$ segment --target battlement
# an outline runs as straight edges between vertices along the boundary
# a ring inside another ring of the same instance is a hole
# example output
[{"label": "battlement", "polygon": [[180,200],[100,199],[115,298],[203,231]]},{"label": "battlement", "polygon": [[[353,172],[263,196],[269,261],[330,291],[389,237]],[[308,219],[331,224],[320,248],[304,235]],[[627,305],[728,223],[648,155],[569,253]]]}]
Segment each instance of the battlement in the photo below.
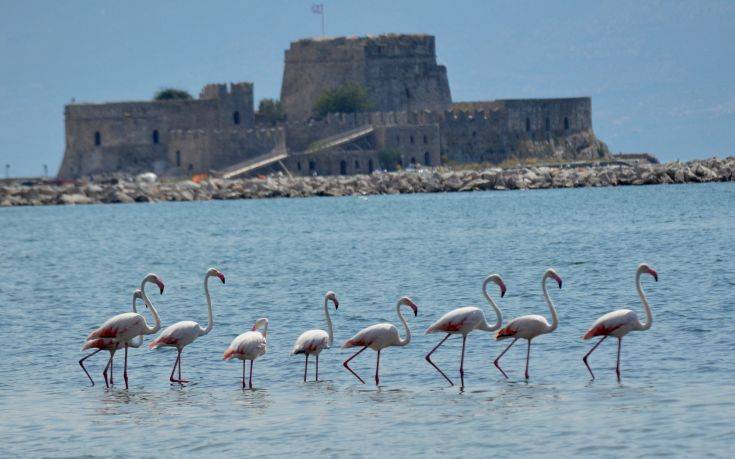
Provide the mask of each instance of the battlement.
[{"label": "battlement", "polygon": [[252,98],[253,90],[253,84],[249,82],[243,82],[241,83],[217,84],[208,84],[203,87],[199,95],[199,99],[223,99],[229,96],[236,97],[242,97],[244,96]]},{"label": "battlement", "polygon": [[287,62],[310,60],[328,61],[362,57],[369,58],[410,57],[417,58],[435,58],[435,40],[433,36],[422,34],[385,34],[376,36],[324,37],[303,39],[291,43],[290,47],[285,53]]}]

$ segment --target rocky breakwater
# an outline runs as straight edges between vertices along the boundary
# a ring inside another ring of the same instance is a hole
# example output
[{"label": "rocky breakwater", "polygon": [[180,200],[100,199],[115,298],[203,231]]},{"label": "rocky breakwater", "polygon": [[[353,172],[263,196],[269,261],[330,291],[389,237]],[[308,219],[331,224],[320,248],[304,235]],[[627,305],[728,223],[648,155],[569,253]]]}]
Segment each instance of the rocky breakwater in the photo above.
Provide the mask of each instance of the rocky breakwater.
[{"label": "rocky breakwater", "polygon": [[735,157],[660,164],[631,165],[619,164],[594,164],[585,166],[523,167],[508,169],[462,170],[458,171],[422,170],[350,176],[290,177],[280,174],[267,177],[230,180],[211,178],[198,183],[187,181],[168,182],[136,180],[132,177],[120,177],[101,181],[60,183],[50,182],[5,182],[0,185],[0,206],[152,202],[273,198],[281,197],[339,196],[437,192],[460,192],[480,190],[506,190],[693,183],[735,181]]}]

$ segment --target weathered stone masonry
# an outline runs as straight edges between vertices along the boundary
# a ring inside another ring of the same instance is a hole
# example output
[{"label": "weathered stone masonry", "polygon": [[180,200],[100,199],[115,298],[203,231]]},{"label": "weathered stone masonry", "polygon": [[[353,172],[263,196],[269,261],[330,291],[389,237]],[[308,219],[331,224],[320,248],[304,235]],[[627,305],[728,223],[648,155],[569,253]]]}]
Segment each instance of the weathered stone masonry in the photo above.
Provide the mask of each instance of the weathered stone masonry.
[{"label": "weathered stone masonry", "polygon": [[[499,163],[511,157],[553,157],[561,159],[593,159],[605,154],[605,145],[595,138],[591,123],[591,98],[507,100],[452,103],[446,68],[437,64],[434,37],[426,35],[386,35],[374,37],[351,37],[298,40],[286,52],[281,98],[287,120],[274,126],[256,123],[253,110],[253,84],[247,83],[205,85],[197,100],[150,101],[95,104],[70,104],[65,107],[66,149],[59,176],[69,178],[121,171],[134,172],[152,170],[159,174],[184,176],[214,171],[275,151],[286,151],[289,156],[282,162],[292,173],[321,175],[367,173],[379,167],[381,151],[397,152],[404,167],[413,163],[435,166],[443,161]],[[369,112],[315,117],[311,110],[321,93],[348,83],[365,86],[374,108]],[[365,126],[372,127],[370,134],[331,150],[314,152],[313,146],[324,139],[338,137]]]}]

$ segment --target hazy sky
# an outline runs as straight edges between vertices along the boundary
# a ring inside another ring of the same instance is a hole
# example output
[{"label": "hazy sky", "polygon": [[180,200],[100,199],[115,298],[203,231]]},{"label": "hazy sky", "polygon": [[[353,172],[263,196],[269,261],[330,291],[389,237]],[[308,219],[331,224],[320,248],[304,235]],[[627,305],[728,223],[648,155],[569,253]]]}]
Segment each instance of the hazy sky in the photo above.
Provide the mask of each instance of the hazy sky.
[{"label": "hazy sky", "polygon": [[[454,101],[535,97],[592,96],[594,130],[615,151],[652,152],[665,160],[735,154],[735,1],[677,1],[434,1],[428,0],[324,1],[327,35],[360,35],[393,32],[435,34],[439,62],[446,65]],[[11,175],[39,175],[45,163],[54,174],[62,159],[64,145],[63,106],[71,100],[90,102],[149,99],[162,86],[176,86],[195,94],[207,82],[253,81],[257,99],[279,96],[284,51],[292,40],[321,34],[320,18],[310,12],[313,1],[158,1],[0,1],[0,165],[11,164]]]}]

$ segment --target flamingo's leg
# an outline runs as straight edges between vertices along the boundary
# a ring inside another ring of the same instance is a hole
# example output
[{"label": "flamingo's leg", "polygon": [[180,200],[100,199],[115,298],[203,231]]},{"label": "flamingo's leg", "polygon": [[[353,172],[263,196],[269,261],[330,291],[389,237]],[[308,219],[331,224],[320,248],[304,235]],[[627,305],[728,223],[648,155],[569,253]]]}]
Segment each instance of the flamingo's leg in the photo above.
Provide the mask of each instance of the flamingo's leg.
[{"label": "flamingo's leg", "polygon": [[242,370],[242,387],[244,390],[246,386],[245,383],[245,369],[246,365],[245,360],[242,360],[242,365],[243,363]]},{"label": "flamingo's leg", "polygon": [[499,365],[499,361],[502,356],[507,352],[518,339],[519,338],[515,338],[505,350],[494,360],[494,364],[498,370],[502,373],[505,378],[508,379],[507,375]]},{"label": "flamingo's leg", "polygon": [[114,358],[114,351],[112,351],[112,353],[110,361],[110,368],[109,366],[110,373],[110,377],[109,382],[110,380],[110,385],[114,385],[114,371],[113,367],[114,361],[113,356]]},{"label": "flamingo's leg", "polygon": [[[177,382],[181,384],[187,383],[190,381],[186,380],[183,380],[181,374],[181,361],[182,361],[181,357],[183,349],[178,349],[177,363],[178,365],[178,379],[172,379],[172,382]],[[172,375],[173,377],[173,373],[172,371]]]},{"label": "flamingo's leg", "polygon": [[127,367],[128,349],[128,345],[126,342],[125,346],[124,365],[124,373],[123,375],[124,377],[126,391],[128,388],[128,382]]},{"label": "flamingo's leg", "polygon": [[621,379],[620,364],[620,358],[622,341],[622,337],[618,338],[618,348],[617,355],[616,372],[618,381],[619,383]]},{"label": "flamingo's leg", "polygon": [[380,354],[381,350],[378,350],[377,353],[377,361],[376,366],[375,381],[377,387],[379,384],[379,374]]},{"label": "flamingo's leg", "polygon": [[103,376],[105,381],[106,387],[107,388],[109,388],[111,383],[112,383],[112,379],[110,376],[110,380],[108,384],[108,380],[107,375],[108,367],[111,371],[112,369],[112,363],[114,355],[114,351],[110,351],[110,357],[107,364],[104,369],[103,372]]},{"label": "flamingo's leg", "polygon": [[461,360],[460,369],[461,382],[461,386],[464,387],[464,371],[463,367],[465,351],[465,347],[467,335],[463,335],[462,344]]},{"label": "flamingo's leg", "polygon": [[448,381],[451,386],[453,386],[453,383],[447,376],[438,366],[434,364],[430,357],[451,335],[449,333],[425,356],[425,360],[431,365]]},{"label": "flamingo's leg", "polygon": [[84,366],[83,362],[90,357],[91,357],[101,351],[103,349],[98,349],[79,360],[79,363],[81,367],[89,379],[93,387],[95,384],[93,380],[88,372]]},{"label": "flamingo's leg", "polygon": [[170,382],[177,382],[176,378],[175,380],[174,378],[174,374],[178,365],[180,361],[180,356],[181,352],[180,351],[177,353],[177,357],[176,359],[169,378]]},{"label": "flamingo's leg", "polygon": [[529,378],[529,370],[528,372],[529,367],[530,353],[531,345],[531,341],[529,338],[528,342],[527,351],[526,365],[525,370],[525,379],[528,380]]},{"label": "flamingo's leg", "polygon": [[253,366],[254,360],[251,360],[249,376],[249,388],[252,389],[253,387],[252,382]]},{"label": "flamingo's leg", "polygon": [[319,354],[316,354],[316,359],[315,357],[316,362],[316,366],[315,381],[318,381],[319,367]]},{"label": "flamingo's leg", "polygon": [[587,354],[583,357],[583,361],[587,368],[593,380],[595,379],[595,377],[588,362],[588,358],[597,347],[606,339],[608,335],[605,335],[599,340]]},{"label": "flamingo's leg", "polygon": [[364,380],[355,372],[349,367],[349,362],[356,357],[365,350],[369,346],[364,346],[364,347],[343,362],[343,366],[351,372],[361,383],[365,384]]},{"label": "flamingo's leg", "polygon": [[304,375],[303,380],[305,383],[307,378],[308,359],[308,353],[304,353],[305,357]]}]

